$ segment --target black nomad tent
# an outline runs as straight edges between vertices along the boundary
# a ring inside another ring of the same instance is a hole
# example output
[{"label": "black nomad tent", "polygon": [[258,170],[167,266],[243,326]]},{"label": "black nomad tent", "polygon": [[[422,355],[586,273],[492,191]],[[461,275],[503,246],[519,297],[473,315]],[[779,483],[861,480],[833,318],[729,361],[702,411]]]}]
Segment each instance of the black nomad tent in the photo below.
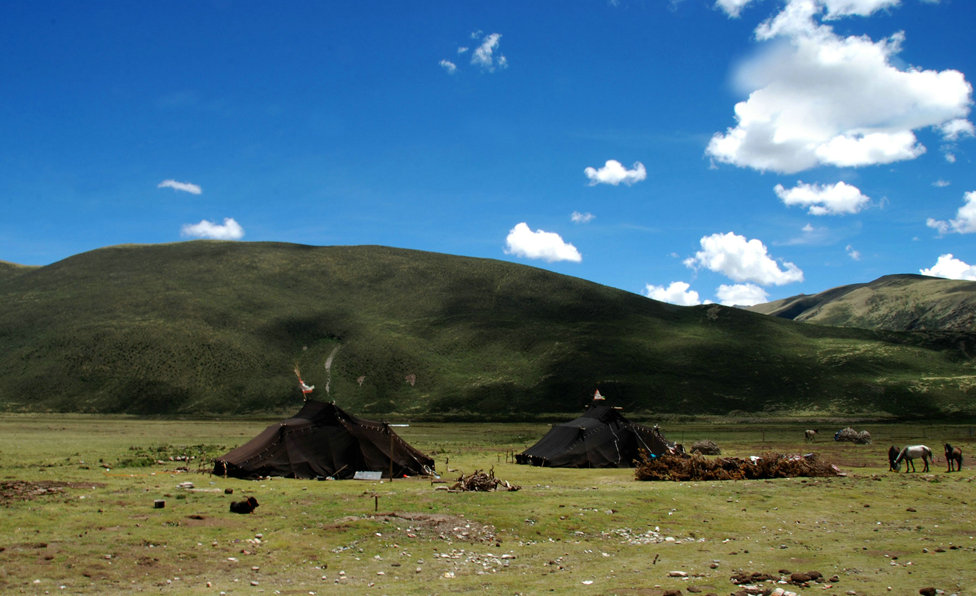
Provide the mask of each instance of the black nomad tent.
[{"label": "black nomad tent", "polygon": [[434,461],[408,444],[394,432],[390,425],[358,418],[347,413],[334,404],[308,400],[303,407],[294,417],[270,426],[250,441],[216,459],[214,474],[243,478],[274,476],[298,478],[352,478],[357,471],[379,471],[385,476],[419,475],[433,472]]},{"label": "black nomad tent", "polygon": [[640,456],[640,450],[646,450],[648,454],[659,455],[673,449],[673,444],[668,442],[657,427],[650,428],[627,420],[617,408],[606,405],[597,391],[597,396],[582,416],[571,421],[556,425],[534,445],[516,456],[517,463],[554,467],[585,468],[633,467]]}]

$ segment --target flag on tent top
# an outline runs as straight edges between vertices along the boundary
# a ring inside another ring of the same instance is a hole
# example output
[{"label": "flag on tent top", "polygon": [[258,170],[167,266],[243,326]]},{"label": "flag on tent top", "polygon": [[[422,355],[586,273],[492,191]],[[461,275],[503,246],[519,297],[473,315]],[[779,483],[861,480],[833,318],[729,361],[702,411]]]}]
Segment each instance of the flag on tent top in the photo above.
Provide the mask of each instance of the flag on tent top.
[{"label": "flag on tent top", "polygon": [[304,382],[301,377],[300,370],[296,364],[294,371],[298,380],[300,385],[300,389],[303,394],[303,397],[307,398],[309,393],[311,393],[314,389],[314,385],[309,385]]},{"label": "flag on tent top", "polygon": [[605,400],[605,399],[601,394],[598,388],[595,392],[593,399],[596,400]]}]

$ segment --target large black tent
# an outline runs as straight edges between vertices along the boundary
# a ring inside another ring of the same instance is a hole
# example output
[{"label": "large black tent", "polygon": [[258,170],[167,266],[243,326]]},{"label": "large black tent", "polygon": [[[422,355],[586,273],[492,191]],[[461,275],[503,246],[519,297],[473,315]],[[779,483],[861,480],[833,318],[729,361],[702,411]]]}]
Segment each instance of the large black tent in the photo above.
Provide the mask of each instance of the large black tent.
[{"label": "large black tent", "polygon": [[293,417],[270,426],[250,441],[216,459],[214,473],[242,478],[277,476],[297,478],[352,478],[357,471],[380,471],[385,476],[419,475],[433,472],[434,461],[408,444],[394,432],[390,425],[358,418],[347,413],[334,404],[308,400],[300,411]]},{"label": "large black tent", "polygon": [[599,397],[589,405],[582,416],[571,421],[556,425],[534,445],[516,456],[516,463],[555,467],[586,468],[633,467],[642,450],[654,455],[659,455],[672,449],[673,445],[668,442],[657,427],[650,428],[627,420],[618,409],[607,405]]}]

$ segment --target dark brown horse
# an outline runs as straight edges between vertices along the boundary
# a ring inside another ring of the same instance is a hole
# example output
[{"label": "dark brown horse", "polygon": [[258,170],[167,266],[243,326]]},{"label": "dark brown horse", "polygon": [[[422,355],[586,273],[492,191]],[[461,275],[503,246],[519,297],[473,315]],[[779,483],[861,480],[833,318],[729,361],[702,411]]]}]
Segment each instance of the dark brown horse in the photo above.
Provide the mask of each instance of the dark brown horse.
[{"label": "dark brown horse", "polygon": [[897,472],[900,468],[900,464],[896,464],[896,460],[901,450],[896,446],[891,446],[888,451],[889,471],[895,471]]},{"label": "dark brown horse", "polygon": [[944,445],[945,449],[945,455],[947,463],[947,472],[957,471],[961,471],[962,459],[962,450],[958,447],[954,447],[947,443]]}]

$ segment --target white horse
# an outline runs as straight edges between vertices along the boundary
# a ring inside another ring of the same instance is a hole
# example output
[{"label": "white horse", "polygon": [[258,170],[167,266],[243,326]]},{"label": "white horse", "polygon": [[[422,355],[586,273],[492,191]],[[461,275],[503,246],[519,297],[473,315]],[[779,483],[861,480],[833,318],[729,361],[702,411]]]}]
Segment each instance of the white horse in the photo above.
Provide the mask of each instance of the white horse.
[{"label": "white horse", "polygon": [[905,470],[906,474],[910,465],[913,473],[916,471],[914,466],[913,459],[918,458],[923,458],[924,466],[923,472],[929,472],[929,464],[933,457],[933,453],[931,449],[924,445],[910,445],[901,450],[893,463],[896,469],[902,461],[906,462]]}]

